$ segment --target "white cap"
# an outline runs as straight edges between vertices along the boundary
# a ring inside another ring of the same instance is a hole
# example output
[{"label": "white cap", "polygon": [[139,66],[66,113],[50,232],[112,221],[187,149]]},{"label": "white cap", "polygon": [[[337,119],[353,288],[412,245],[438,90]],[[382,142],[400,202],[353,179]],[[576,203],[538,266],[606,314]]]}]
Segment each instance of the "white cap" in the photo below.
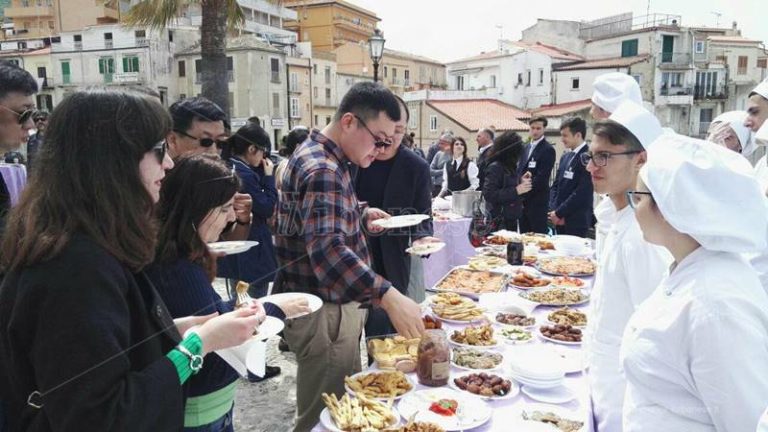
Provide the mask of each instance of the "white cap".
[{"label": "white cap", "polygon": [[753,94],[758,94],[767,100],[768,100],[768,78],[766,78],[766,79],[755,87],[750,94],[750,96]]},{"label": "white cap", "polygon": [[614,113],[621,103],[626,100],[630,100],[642,106],[642,96],[640,88],[636,80],[630,76],[626,74],[618,72],[611,72],[599,76],[594,80],[593,85],[594,92],[591,101],[609,113]]},{"label": "white cap", "polygon": [[679,232],[690,235],[706,249],[711,250],[741,253],[766,249],[766,234],[768,230],[768,208],[750,164],[744,157],[722,146],[680,135],[664,134],[648,152],[648,162],[640,169],[640,177],[647,186],[666,221]]},{"label": "white cap", "polygon": [[755,146],[751,136],[751,130],[744,125],[747,115],[747,111],[731,111],[720,114],[712,122],[712,124],[719,123],[727,123],[737,136],[742,147],[742,151],[741,154],[746,157],[750,156],[755,151]]},{"label": "white cap", "polygon": [[625,100],[608,118],[620,124],[630,131],[640,142],[645,149],[649,148],[653,142],[657,140],[662,135],[663,131],[660,123],[656,117],[640,105],[631,100]]}]

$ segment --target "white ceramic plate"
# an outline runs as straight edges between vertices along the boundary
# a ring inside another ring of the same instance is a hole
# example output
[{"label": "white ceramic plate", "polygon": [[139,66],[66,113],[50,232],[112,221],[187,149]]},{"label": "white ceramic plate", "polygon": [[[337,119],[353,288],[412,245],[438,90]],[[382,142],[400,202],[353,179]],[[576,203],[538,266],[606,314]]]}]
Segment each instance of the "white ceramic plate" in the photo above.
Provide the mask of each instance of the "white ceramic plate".
[{"label": "white ceramic plate", "polygon": [[[519,345],[531,343],[534,339],[532,332],[527,330],[526,331],[524,327],[506,325],[499,330],[495,333],[495,337],[502,340],[506,343],[512,345]],[[504,327],[516,327],[521,330],[525,331],[530,336],[528,339],[518,340],[509,338],[503,335]]]},{"label": "white ceramic plate", "polygon": [[475,319],[469,320],[455,320],[451,319],[443,318],[433,312],[432,315],[438,319],[447,323],[462,325],[467,325],[484,321],[488,320],[486,316],[482,315]]},{"label": "white ceramic plate", "polygon": [[[514,324],[510,324],[504,323],[497,321],[496,317],[498,313],[518,313],[516,312],[507,312],[503,310],[499,310],[495,311],[489,312],[487,314],[488,320],[497,326],[515,326]],[[523,326],[516,326],[524,329],[529,330],[537,327],[538,321],[535,316],[521,312],[517,314],[523,315],[527,315],[525,316],[534,319],[534,323],[529,325]]]},{"label": "white ceramic plate", "polygon": [[522,393],[535,400],[541,402],[555,404],[563,404],[573,400],[577,397],[567,386],[561,386],[548,389],[542,389],[523,385],[521,389]]},{"label": "white ceramic plate", "polygon": [[585,365],[584,354],[582,350],[564,347],[565,346],[545,345],[554,350],[557,361],[561,366],[565,373],[569,374],[576,373],[582,373],[585,369]]},{"label": "white ceramic plate", "polygon": [[305,298],[307,301],[311,312],[288,317],[285,319],[292,319],[313,313],[320,309],[323,304],[322,300],[317,296],[306,293],[282,293],[278,294],[275,294],[257,299],[262,303],[269,302],[279,305],[279,303],[296,298]]},{"label": "white ceramic plate", "polygon": [[[526,411],[530,416],[534,411],[547,412],[555,414],[565,419],[575,421],[579,421],[585,424],[575,432],[582,432],[587,430],[587,417],[585,413],[571,410],[556,405],[546,404],[525,404],[520,411],[520,418],[522,421],[522,411]],[[537,422],[529,420],[521,424],[534,426],[532,425],[536,423],[543,424],[542,422]],[[547,425],[551,431],[556,432],[558,429],[550,425]],[[528,431],[527,426],[524,430]]]},{"label": "white ceramic plate", "polygon": [[535,380],[531,378],[526,378],[518,375],[510,374],[509,377],[521,384],[525,386],[533,387],[542,389],[546,389],[555,388],[563,385],[563,378],[555,380],[547,381],[539,380]]},{"label": "white ceramic plate", "polygon": [[254,337],[254,339],[261,340],[265,340],[273,336],[275,336],[283,330],[284,326],[284,322],[278,318],[267,316],[265,320],[258,328],[258,333]]},{"label": "white ceramic plate", "polygon": [[417,247],[413,246],[406,249],[405,252],[409,254],[420,256],[430,255],[439,251],[443,249],[447,244],[443,242],[431,242]]},{"label": "white ceramic plate", "polygon": [[[411,385],[411,389],[399,396],[396,396],[392,399],[397,400],[414,391],[415,384],[411,378],[406,374],[404,374],[406,379]],[[364,376],[373,373],[390,373],[394,371],[375,371],[367,370],[355,374],[350,377],[355,378],[359,376]],[[355,391],[353,391],[345,382],[345,390],[351,395],[355,395]],[[386,402],[391,398],[385,397],[381,398],[371,398],[373,399]]]},{"label": "white ceramic plate", "polygon": [[230,255],[242,253],[259,244],[257,241],[224,241],[220,242],[216,242],[208,244],[209,249],[213,252],[219,253],[223,253],[226,255]]},{"label": "white ceramic plate", "polygon": [[[415,414],[414,421],[434,423],[448,431],[468,430],[483,425],[491,419],[493,412],[491,406],[486,402],[467,393],[443,387],[412,392],[401,399],[398,405],[398,410],[403,418],[407,420]],[[442,399],[452,399],[458,401],[462,415],[461,423],[458,416],[447,417],[434,413],[429,410],[430,405]]]},{"label": "white ceramic plate", "polygon": [[408,227],[417,225],[425,220],[429,219],[430,215],[418,214],[413,214],[409,215],[394,216],[386,219],[377,219],[371,223],[382,228],[389,229]]},{"label": "white ceramic plate", "polygon": [[501,346],[499,342],[499,338],[494,334],[494,339],[496,340],[496,344],[492,345],[483,345],[485,346],[478,345],[473,345],[463,344],[456,342],[451,339],[449,334],[448,338],[450,344],[461,347],[482,350],[489,350],[497,348]]},{"label": "white ceramic plate", "polygon": [[[554,343],[563,345],[578,346],[582,344],[582,342],[576,342],[564,341],[553,339],[542,334],[540,328],[536,333],[538,336],[547,341]],[[582,333],[582,337],[583,339],[583,335]]]},{"label": "white ceramic plate", "polygon": [[466,390],[462,390],[455,384],[454,379],[468,375],[482,373],[476,371],[475,372],[463,373],[456,376],[452,376],[448,383],[450,387],[458,391],[474,397],[490,401],[511,399],[518,395],[520,391],[520,387],[516,382],[496,373],[491,372],[488,374],[496,375],[503,379],[509,380],[511,385],[510,390],[506,395],[500,396],[495,395],[493,396],[485,396],[472,393]]},{"label": "white ceramic plate", "polygon": [[461,370],[475,373],[486,372],[486,373],[494,371],[500,369],[502,365],[502,363],[493,368],[487,369],[475,369],[464,366],[461,366],[457,364],[452,360],[451,361],[451,366]]},{"label": "white ceramic plate", "polygon": [[[332,417],[328,408],[327,407],[321,412],[320,419],[321,423],[328,431],[335,432],[344,432],[336,426],[336,424]],[[391,409],[395,419],[388,427],[395,427],[399,425],[400,421],[400,415],[398,411],[393,407],[389,409]]]}]

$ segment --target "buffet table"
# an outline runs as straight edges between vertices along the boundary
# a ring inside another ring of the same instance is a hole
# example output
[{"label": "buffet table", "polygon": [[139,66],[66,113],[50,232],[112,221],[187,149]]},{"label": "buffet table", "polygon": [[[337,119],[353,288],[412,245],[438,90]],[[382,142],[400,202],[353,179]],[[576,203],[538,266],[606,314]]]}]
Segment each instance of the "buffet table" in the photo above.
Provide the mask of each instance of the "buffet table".
[{"label": "buffet table", "polygon": [[430,289],[434,284],[454,267],[466,264],[469,258],[475,255],[475,250],[469,242],[468,233],[471,219],[445,212],[443,216],[434,218],[433,223],[434,236],[447,244],[443,249],[431,255],[423,261],[425,286]]}]

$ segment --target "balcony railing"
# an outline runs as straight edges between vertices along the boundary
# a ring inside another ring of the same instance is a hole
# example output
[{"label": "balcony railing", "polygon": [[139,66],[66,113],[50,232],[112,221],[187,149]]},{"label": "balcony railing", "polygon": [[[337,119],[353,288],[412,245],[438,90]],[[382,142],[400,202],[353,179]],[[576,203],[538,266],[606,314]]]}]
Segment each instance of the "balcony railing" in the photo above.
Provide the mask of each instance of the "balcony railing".
[{"label": "balcony railing", "polygon": [[117,73],[113,74],[113,82],[118,83],[139,83],[141,79],[139,72],[126,72],[122,73]]},{"label": "balcony railing", "polygon": [[665,96],[677,96],[692,95],[692,88],[688,87],[668,87],[662,86],[660,90],[660,95]]},{"label": "balcony railing", "polygon": [[698,100],[705,99],[728,99],[728,91],[726,86],[722,85],[718,85],[713,88],[710,86],[695,85],[694,90],[694,99]]},{"label": "balcony railing", "polygon": [[136,46],[139,47],[145,47],[149,46],[149,41],[145,38],[136,38]]},{"label": "balcony railing", "polygon": [[691,57],[690,53],[684,53],[662,52],[660,58],[660,66],[669,68],[672,67],[683,67],[691,65]]}]

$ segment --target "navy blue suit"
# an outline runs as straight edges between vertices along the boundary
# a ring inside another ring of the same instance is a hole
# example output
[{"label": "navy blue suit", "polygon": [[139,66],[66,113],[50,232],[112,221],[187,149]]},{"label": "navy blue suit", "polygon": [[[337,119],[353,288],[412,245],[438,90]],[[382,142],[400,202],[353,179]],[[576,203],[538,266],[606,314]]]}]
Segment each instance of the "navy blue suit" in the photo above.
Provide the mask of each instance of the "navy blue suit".
[{"label": "navy blue suit", "polygon": [[555,164],[556,154],[554,147],[544,138],[535,147],[527,159],[521,156],[518,170],[518,174],[521,178],[526,172],[532,173],[532,189],[528,193],[521,195],[523,210],[519,221],[521,232],[528,232],[547,233],[547,215],[549,207],[550,191],[549,184],[552,170]]},{"label": "navy blue suit", "polygon": [[580,155],[588,151],[586,144],[577,154],[570,152],[564,154],[561,158],[555,182],[551,186],[549,208],[554,211],[557,216],[565,219],[565,225],[556,227],[558,233],[574,235],[584,237],[592,223],[593,207],[593,187],[591,177],[580,160]]}]

